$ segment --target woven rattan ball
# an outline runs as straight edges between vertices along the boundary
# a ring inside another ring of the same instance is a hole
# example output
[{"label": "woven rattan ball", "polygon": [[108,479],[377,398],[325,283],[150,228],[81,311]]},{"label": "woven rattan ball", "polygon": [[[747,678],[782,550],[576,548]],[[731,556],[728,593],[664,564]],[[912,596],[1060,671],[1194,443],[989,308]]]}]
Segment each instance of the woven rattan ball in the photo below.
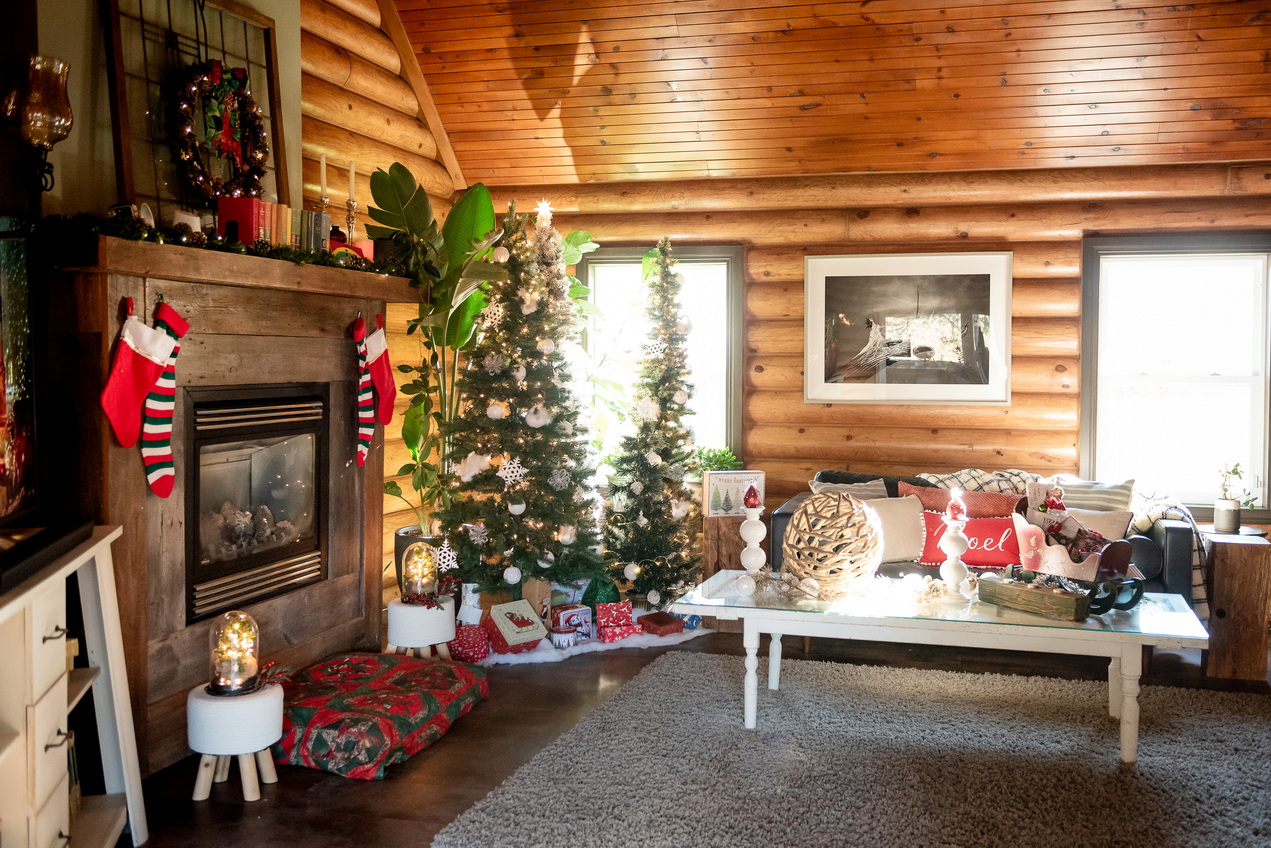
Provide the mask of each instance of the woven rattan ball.
[{"label": "woven rattan ball", "polygon": [[795,511],[784,534],[782,571],[799,580],[810,577],[819,585],[821,597],[829,599],[846,595],[854,581],[872,578],[882,558],[883,546],[881,522],[876,512],[865,503],[847,494],[826,492],[812,495]]}]

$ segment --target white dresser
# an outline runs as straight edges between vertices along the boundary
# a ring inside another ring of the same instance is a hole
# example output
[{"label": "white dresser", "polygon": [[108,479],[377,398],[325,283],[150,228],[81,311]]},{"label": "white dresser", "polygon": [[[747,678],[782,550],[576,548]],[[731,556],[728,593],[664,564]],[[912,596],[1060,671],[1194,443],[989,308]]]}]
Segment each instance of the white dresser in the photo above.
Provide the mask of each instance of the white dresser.
[{"label": "white dresser", "polygon": [[[45,567],[38,574],[0,597],[0,847],[63,848],[73,835],[75,848],[113,847],[127,824],[135,846],[148,839],[123,653],[110,543],[122,533],[119,527],[96,527],[91,538]],[[106,795],[86,797],[72,826],[69,814],[67,754],[68,712],[92,689],[106,790]],[[66,580],[77,573],[89,668],[66,671]]]}]

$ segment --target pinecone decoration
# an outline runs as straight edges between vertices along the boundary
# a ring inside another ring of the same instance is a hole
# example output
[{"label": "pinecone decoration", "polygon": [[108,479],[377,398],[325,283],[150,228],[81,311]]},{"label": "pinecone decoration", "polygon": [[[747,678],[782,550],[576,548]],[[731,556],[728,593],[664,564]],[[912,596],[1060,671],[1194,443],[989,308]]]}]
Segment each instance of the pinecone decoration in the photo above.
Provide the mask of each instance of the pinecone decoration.
[{"label": "pinecone decoration", "polygon": [[782,542],[783,561],[782,571],[791,575],[799,582],[807,578],[815,579],[821,598],[830,599],[846,595],[855,581],[873,577],[882,559],[883,543],[880,518],[872,508],[850,495],[838,493],[812,494],[796,511],[791,519]]},{"label": "pinecone decoration", "polygon": [[272,247],[268,240],[263,238],[257,238],[252,244],[251,251],[259,255],[264,255],[268,254]]},{"label": "pinecone decoration", "polygon": [[208,237],[203,231],[193,231],[189,237],[189,244],[197,248],[205,248],[208,244]]}]

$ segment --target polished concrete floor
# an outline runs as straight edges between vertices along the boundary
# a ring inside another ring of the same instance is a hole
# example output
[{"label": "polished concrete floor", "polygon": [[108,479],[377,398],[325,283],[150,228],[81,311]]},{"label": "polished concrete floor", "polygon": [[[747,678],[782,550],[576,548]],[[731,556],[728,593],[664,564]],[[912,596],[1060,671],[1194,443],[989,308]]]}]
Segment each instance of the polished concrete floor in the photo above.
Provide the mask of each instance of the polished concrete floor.
[{"label": "polished concrete floor", "polygon": [[[148,778],[144,783],[152,846],[218,846],[331,846],[335,848],[402,848],[429,845],[434,834],[621,687],[654,658],[668,649],[742,655],[741,634],[714,633],[668,648],[618,649],[585,654],[557,663],[490,667],[490,695],[438,742],[405,763],[392,766],[383,781],[358,781],[299,767],[278,767],[279,783],[262,787],[262,800],[245,804],[234,772],[228,782],[214,785],[209,801],[192,802],[197,754]],[[806,655],[799,639],[787,639],[786,656],[849,663],[1106,680],[1106,659],[816,639]],[[1267,680],[1253,683],[1210,680],[1203,675],[1200,651],[1157,651],[1143,678],[1143,685],[1177,685],[1271,693]]]}]

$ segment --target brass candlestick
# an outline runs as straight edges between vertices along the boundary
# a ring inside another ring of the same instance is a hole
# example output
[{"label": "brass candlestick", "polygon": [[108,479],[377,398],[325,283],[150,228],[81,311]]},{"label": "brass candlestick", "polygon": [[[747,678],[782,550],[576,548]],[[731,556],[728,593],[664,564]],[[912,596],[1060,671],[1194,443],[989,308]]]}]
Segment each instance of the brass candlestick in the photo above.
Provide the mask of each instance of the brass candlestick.
[{"label": "brass candlestick", "polygon": [[354,241],[355,213],[357,208],[357,203],[353,198],[346,201],[347,212],[346,223],[347,226],[346,233],[347,244],[352,245]]}]

